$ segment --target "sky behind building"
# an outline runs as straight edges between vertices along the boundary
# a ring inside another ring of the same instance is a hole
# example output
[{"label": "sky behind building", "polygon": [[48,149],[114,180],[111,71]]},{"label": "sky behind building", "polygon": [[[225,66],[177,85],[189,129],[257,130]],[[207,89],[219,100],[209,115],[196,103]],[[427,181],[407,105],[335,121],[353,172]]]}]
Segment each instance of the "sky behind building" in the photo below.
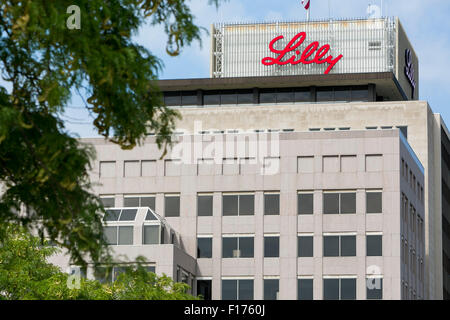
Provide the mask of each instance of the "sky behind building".
[{"label": "sky behind building", "polygon": [[[367,11],[369,4],[376,5],[381,8],[383,1],[383,16],[398,16],[419,58],[420,67],[419,76],[420,100],[427,100],[435,113],[440,113],[446,123],[450,123],[450,111],[448,107],[448,98],[450,91],[449,67],[450,39],[449,33],[450,29],[450,1],[446,0],[383,0],[311,0],[311,20],[321,19],[352,18],[365,18],[369,16]],[[302,6],[300,0],[285,0],[276,2],[268,0],[230,0],[221,4],[217,10],[215,6],[207,5],[208,0],[190,0],[191,6],[197,24],[209,31],[211,23],[224,22],[297,21],[306,19],[306,12]],[[203,32],[201,48],[198,42],[184,49],[178,57],[170,57],[165,51],[167,37],[161,27],[144,26],[135,39],[163,61],[164,66],[159,79],[202,78],[209,77],[209,70],[210,38],[208,32]],[[67,128],[70,132],[83,137],[93,137],[97,136],[92,123],[92,118],[83,106],[83,100],[75,95],[70,106],[64,116]]]}]

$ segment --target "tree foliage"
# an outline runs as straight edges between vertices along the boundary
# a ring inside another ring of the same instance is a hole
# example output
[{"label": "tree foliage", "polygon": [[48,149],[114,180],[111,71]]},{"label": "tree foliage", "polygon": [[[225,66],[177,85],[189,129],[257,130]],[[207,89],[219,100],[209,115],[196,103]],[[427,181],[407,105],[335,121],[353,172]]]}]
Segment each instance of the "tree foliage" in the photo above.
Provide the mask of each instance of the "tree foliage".
[{"label": "tree foliage", "polygon": [[31,235],[25,230],[8,224],[5,228],[7,234],[0,246],[0,300],[88,300],[192,300],[197,298],[187,293],[189,287],[182,283],[175,283],[167,276],[158,277],[154,273],[148,272],[143,266],[144,260],[139,258],[134,266],[127,267],[118,277],[116,281],[103,284],[96,280],[88,280],[82,277],[78,288],[72,288],[68,286],[69,275],[65,273],[47,261],[58,249],[48,246],[47,242],[42,243],[41,239]]},{"label": "tree foliage", "polygon": [[[149,131],[156,133],[158,146],[164,149],[171,144],[171,136],[178,113],[163,104],[156,82],[161,66],[160,60],[147,49],[133,42],[132,38],[143,24],[163,25],[167,36],[167,54],[177,55],[183,47],[199,40],[202,29],[194,23],[194,18],[185,0],[76,0],[47,1],[43,0],[5,0],[0,3],[0,66],[2,78],[11,84],[11,93],[0,87],[0,242],[2,233],[1,225],[13,221],[29,228],[37,228],[41,236],[45,234],[61,246],[67,248],[75,263],[86,263],[86,256],[96,262],[107,254],[102,234],[100,215],[103,209],[99,199],[92,194],[88,173],[95,154],[90,147],[83,145],[66,131],[61,116],[75,91],[87,97],[86,106],[94,117],[94,124],[99,134],[126,149],[139,145]],[[75,3],[81,10],[81,29],[70,30],[65,26],[69,15],[65,10]],[[208,0],[217,5],[220,0]]]}]

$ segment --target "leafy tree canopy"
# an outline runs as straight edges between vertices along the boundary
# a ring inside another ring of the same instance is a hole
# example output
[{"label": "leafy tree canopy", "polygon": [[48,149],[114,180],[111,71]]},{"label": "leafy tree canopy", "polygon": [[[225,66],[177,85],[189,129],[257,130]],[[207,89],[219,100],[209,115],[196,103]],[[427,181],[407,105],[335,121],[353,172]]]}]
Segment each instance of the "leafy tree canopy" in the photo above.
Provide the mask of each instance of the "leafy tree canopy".
[{"label": "leafy tree canopy", "polygon": [[0,246],[0,300],[99,300],[193,300],[198,298],[187,293],[189,287],[183,283],[175,283],[167,276],[158,277],[153,273],[146,271],[142,264],[146,262],[139,258],[135,266],[125,268],[123,273],[119,275],[116,281],[102,284],[98,281],[81,278],[78,288],[68,286],[69,275],[63,272],[47,261],[58,250],[49,246],[46,242],[42,243],[41,239],[32,235],[22,228],[16,226],[8,225],[3,227],[7,232]]},{"label": "leafy tree canopy", "polygon": [[[177,55],[183,47],[200,40],[202,29],[196,25],[186,0],[66,0],[51,1],[41,0],[3,0],[0,4],[0,67],[2,78],[11,84],[11,93],[0,87],[0,229],[8,222],[14,222],[30,228],[36,228],[41,236],[47,235],[51,240],[68,249],[75,263],[84,264],[87,256],[97,262],[108,253],[102,236],[100,214],[103,209],[99,199],[92,193],[88,175],[94,155],[93,150],[68,134],[60,117],[75,91],[87,96],[86,106],[95,118],[94,124],[99,134],[127,150],[141,143],[149,131],[156,133],[158,146],[165,149],[171,142],[171,136],[178,113],[164,106],[155,81],[161,68],[161,61],[147,49],[132,41],[132,37],[144,23],[163,25],[167,36],[167,53]],[[66,9],[75,3],[80,9],[81,29],[68,29],[66,23],[71,14]],[[209,0],[210,4],[218,5],[221,0]],[[0,242],[5,230],[0,230]]]}]

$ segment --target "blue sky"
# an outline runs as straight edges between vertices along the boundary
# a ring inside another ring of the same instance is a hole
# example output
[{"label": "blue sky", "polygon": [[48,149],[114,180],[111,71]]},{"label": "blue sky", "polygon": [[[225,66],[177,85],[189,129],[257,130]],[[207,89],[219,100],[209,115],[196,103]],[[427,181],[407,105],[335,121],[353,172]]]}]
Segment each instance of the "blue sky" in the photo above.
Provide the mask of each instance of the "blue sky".
[{"label": "blue sky", "polygon": [[[383,0],[383,16],[398,16],[403,24],[419,58],[420,66],[419,74],[420,100],[427,100],[435,113],[440,113],[446,123],[450,127],[450,113],[448,100],[450,95],[450,18],[450,0]],[[217,9],[213,6],[208,6],[208,0],[190,0],[190,4],[197,24],[208,29],[213,22],[293,20],[303,20],[306,16],[305,11],[300,4],[301,0],[230,0],[224,3]],[[197,42],[190,47],[184,49],[178,57],[170,57],[165,52],[166,36],[160,27],[152,27],[144,26],[135,40],[147,47],[154,54],[161,58],[164,63],[164,69],[160,75],[160,79],[173,79],[209,77],[209,60],[210,40],[207,34],[203,33],[203,45],[201,49]],[[311,19],[328,19],[331,11],[331,18],[367,17],[367,8],[369,4],[381,5],[382,0],[311,0]],[[82,137],[92,137],[97,136],[92,124],[92,119],[86,111],[79,107],[83,105],[80,98],[75,96],[65,115],[67,129],[72,133]]]}]

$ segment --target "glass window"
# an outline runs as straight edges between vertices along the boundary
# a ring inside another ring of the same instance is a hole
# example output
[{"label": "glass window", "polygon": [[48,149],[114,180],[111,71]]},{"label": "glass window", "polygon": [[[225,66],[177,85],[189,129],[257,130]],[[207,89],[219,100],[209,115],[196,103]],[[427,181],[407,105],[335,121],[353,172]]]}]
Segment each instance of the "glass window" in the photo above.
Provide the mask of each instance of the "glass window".
[{"label": "glass window", "polygon": [[279,280],[277,279],[264,279],[264,300],[278,300],[279,284]]},{"label": "glass window", "polygon": [[181,106],[181,96],[180,92],[167,92],[165,93],[164,94],[164,102],[166,106]]},{"label": "glass window", "polygon": [[238,97],[235,91],[225,91],[221,93],[221,104],[237,104],[238,102]]},{"label": "glass window", "polygon": [[118,221],[121,210],[106,210],[105,215],[103,219],[105,221]]},{"label": "glass window", "polygon": [[322,88],[318,88],[316,94],[317,98],[317,102],[321,102],[332,101],[334,100],[334,94],[333,89]]},{"label": "glass window", "polygon": [[147,212],[145,220],[147,221],[158,220],[154,214],[149,210],[147,210]]},{"label": "glass window", "polygon": [[298,194],[298,214],[301,215],[306,215],[313,214],[313,194],[306,194],[300,193],[302,194]]},{"label": "glass window", "polygon": [[352,256],[356,256],[356,236],[341,236],[341,256],[345,257]]},{"label": "glass window", "polygon": [[178,196],[166,196],[165,199],[165,216],[168,217],[179,217],[180,215],[180,197]]},{"label": "glass window", "polygon": [[202,296],[205,301],[206,301],[212,300],[212,280],[197,280],[197,294]]},{"label": "glass window", "polygon": [[382,235],[367,235],[366,238],[366,247],[367,253],[366,251],[367,256],[382,256]]},{"label": "glass window", "polygon": [[239,215],[254,215],[254,195],[240,195],[239,198]]},{"label": "glass window", "polygon": [[382,213],[382,192],[367,192],[366,195],[366,212],[369,213]]},{"label": "glass window", "polygon": [[339,255],[339,236],[324,236],[323,239],[323,253],[324,257],[338,257]]},{"label": "glass window", "polygon": [[334,92],[335,96],[335,101],[338,102],[347,102],[351,101],[351,92],[349,88],[336,88]]},{"label": "glass window", "polygon": [[338,214],[339,212],[339,194],[337,193],[324,193],[323,196],[323,208],[324,214]]},{"label": "glass window", "polygon": [[199,216],[212,216],[213,214],[213,196],[211,195],[200,195],[197,197],[198,215]]},{"label": "glass window", "polygon": [[212,238],[198,238],[197,241],[197,258],[212,258]]},{"label": "glass window", "polygon": [[120,221],[134,221],[137,213],[137,209],[123,209],[120,216]]},{"label": "glass window", "polygon": [[225,258],[231,258],[238,257],[237,255],[236,257],[235,251],[237,251],[238,247],[238,238],[233,238],[225,237],[223,238],[222,239],[222,257]]},{"label": "glass window", "polygon": [[100,282],[100,283],[111,282],[112,282],[112,267],[95,267],[94,272],[94,278]]},{"label": "glass window", "polygon": [[352,89],[352,101],[361,101],[365,102],[368,101],[368,89]]},{"label": "glass window", "polygon": [[220,94],[219,92],[211,91],[209,92],[205,92],[204,97],[204,105],[220,105]]},{"label": "glass window", "polygon": [[266,236],[268,237],[264,237],[264,257],[267,258],[279,257],[279,237],[277,236]]},{"label": "glass window", "polygon": [[313,257],[313,236],[299,236],[298,239],[298,257]]},{"label": "glass window", "polygon": [[155,225],[156,226],[143,226],[143,244],[159,244],[160,242],[160,230],[159,226]]},{"label": "glass window", "polygon": [[309,89],[296,89],[294,92],[294,101],[297,102],[310,102],[311,100],[311,93]]},{"label": "glass window", "polygon": [[345,214],[352,214],[356,213],[356,193],[342,193],[340,194],[341,202],[341,209],[340,213]]},{"label": "glass window", "polygon": [[139,197],[127,197],[125,198],[124,199],[124,207],[139,207]]},{"label": "glass window", "polygon": [[101,201],[104,208],[113,207],[115,206],[115,198],[100,198]]},{"label": "glass window", "polygon": [[326,300],[339,300],[339,279],[324,279],[323,282],[323,299]]},{"label": "glass window", "polygon": [[119,226],[119,233],[118,244],[121,245],[132,245],[133,243],[133,227],[131,226]]},{"label": "glass window", "polygon": [[238,103],[241,104],[252,104],[254,103],[253,96],[253,91],[251,90],[239,90],[238,93]]},{"label": "glass window", "polygon": [[193,105],[197,105],[197,92],[195,91],[185,91],[187,92],[182,92],[181,103],[184,106]]},{"label": "glass window", "polygon": [[254,238],[252,237],[242,237],[240,238],[239,239],[239,243],[240,257],[243,258],[253,258],[254,256]]},{"label": "glass window", "polygon": [[265,194],[264,197],[264,214],[267,215],[279,215],[280,213],[279,206],[280,208],[280,195],[278,194]]},{"label": "glass window", "polygon": [[148,273],[149,272],[155,273],[156,271],[156,267],[154,266],[146,266],[145,269]]},{"label": "glass window", "polygon": [[275,90],[261,90],[260,93],[260,103],[276,103],[277,94],[276,94]]},{"label": "glass window", "polygon": [[381,278],[370,278],[372,279],[367,279],[367,283],[366,298],[369,300],[382,300],[383,298],[383,279]]},{"label": "glass window", "polygon": [[117,245],[117,227],[104,227],[104,236],[107,243],[107,244],[112,245]]},{"label": "glass window", "polygon": [[356,300],[356,279],[340,279],[341,291],[340,299],[343,300]]},{"label": "glass window", "polygon": [[222,280],[222,300],[238,300],[237,280]]},{"label": "glass window", "polygon": [[294,102],[295,96],[293,90],[294,89],[278,89],[277,96],[277,103],[290,103]]},{"label": "glass window", "polygon": [[241,300],[253,300],[254,296],[253,290],[253,280],[239,280],[238,283],[238,299]]},{"label": "glass window", "polygon": [[140,207],[148,207],[153,210],[155,210],[155,197],[141,197],[140,200]]},{"label": "glass window", "polygon": [[222,200],[223,198],[223,216],[237,216],[238,214],[238,195],[223,195]]},{"label": "glass window", "polygon": [[313,300],[313,279],[298,279],[298,300]]}]

